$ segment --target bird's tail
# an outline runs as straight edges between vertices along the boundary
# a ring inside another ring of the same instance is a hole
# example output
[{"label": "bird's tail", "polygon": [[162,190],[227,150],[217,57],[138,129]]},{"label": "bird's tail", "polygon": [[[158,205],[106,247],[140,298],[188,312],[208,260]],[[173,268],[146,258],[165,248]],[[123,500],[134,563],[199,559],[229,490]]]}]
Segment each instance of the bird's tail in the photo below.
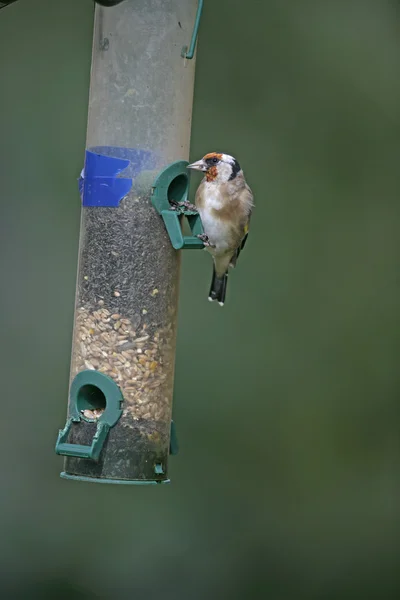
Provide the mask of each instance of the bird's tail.
[{"label": "bird's tail", "polygon": [[217,300],[221,307],[223,306],[225,301],[227,282],[228,278],[228,274],[226,271],[222,277],[218,277],[216,273],[215,267],[214,265],[212,280],[209,295],[209,301]]}]

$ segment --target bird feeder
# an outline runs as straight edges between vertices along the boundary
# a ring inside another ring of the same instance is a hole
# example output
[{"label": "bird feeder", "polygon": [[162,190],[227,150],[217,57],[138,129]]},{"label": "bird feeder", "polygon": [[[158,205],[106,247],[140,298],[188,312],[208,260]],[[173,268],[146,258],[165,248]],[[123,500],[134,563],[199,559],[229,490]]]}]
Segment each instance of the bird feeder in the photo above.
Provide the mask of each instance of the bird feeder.
[{"label": "bird feeder", "polygon": [[[67,423],[57,436],[56,453],[66,456],[62,478],[96,482],[135,484],[167,483],[168,454],[177,452],[172,419],[172,405],[181,248],[202,248],[204,244],[195,236],[202,231],[198,216],[185,207],[188,195],[188,161],[195,65],[194,54],[198,27],[203,2],[195,0],[127,0],[110,9],[96,6],[85,163],[80,180],[82,210]],[[181,227],[182,214],[187,217],[192,234],[183,236]]]}]

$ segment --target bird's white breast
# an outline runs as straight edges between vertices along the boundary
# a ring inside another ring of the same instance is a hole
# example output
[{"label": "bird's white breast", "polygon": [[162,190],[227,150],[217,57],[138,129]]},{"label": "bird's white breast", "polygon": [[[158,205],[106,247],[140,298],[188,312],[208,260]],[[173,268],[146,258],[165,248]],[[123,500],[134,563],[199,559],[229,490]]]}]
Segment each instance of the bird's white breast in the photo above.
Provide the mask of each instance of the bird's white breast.
[{"label": "bird's white breast", "polygon": [[203,226],[205,232],[209,238],[211,243],[216,245],[216,251],[223,250],[229,247],[229,223],[218,218],[218,212],[216,212],[224,207],[225,203],[217,185],[208,182],[204,184],[204,189],[202,194],[203,200],[201,208],[199,208],[199,212]]},{"label": "bird's white breast", "polygon": [[215,209],[217,210],[223,208],[223,199],[218,185],[214,184],[215,183],[205,182],[204,187],[203,194],[204,202],[208,209]]}]

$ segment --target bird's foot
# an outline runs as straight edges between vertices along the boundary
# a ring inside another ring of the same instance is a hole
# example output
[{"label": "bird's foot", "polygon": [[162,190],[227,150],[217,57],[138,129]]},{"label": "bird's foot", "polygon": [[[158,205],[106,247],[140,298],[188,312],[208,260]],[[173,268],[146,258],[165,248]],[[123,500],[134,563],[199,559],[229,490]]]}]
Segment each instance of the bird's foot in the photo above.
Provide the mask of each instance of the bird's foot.
[{"label": "bird's foot", "polygon": [[179,202],[174,200],[172,200],[173,205],[172,208],[177,209],[174,207],[179,207],[192,212],[198,212],[196,205],[187,201],[183,201]]},{"label": "bird's foot", "polygon": [[179,205],[186,209],[187,210],[192,211],[197,213],[198,211],[198,210],[195,204],[188,201],[182,201],[184,202],[179,202]]},{"label": "bird's foot", "polygon": [[208,235],[204,234],[198,234],[197,236],[203,243],[205,247],[215,248],[217,246],[210,242]]}]

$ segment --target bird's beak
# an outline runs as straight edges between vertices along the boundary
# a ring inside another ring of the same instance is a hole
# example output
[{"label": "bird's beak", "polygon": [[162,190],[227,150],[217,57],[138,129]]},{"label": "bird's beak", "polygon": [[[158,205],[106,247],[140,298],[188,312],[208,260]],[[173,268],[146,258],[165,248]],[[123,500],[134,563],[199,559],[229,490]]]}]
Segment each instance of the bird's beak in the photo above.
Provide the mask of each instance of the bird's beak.
[{"label": "bird's beak", "polygon": [[204,160],[202,159],[186,166],[189,169],[200,171],[205,171],[207,170],[207,166]]}]

